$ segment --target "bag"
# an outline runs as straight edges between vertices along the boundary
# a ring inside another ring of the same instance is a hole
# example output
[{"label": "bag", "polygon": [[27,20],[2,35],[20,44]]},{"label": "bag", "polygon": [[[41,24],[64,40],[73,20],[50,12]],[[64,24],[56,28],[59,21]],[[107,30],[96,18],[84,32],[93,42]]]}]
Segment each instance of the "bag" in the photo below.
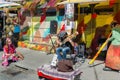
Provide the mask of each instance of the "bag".
[{"label": "bag", "polygon": [[72,60],[60,60],[58,63],[58,69],[57,70],[61,72],[70,72],[74,70],[73,68],[73,64]]}]

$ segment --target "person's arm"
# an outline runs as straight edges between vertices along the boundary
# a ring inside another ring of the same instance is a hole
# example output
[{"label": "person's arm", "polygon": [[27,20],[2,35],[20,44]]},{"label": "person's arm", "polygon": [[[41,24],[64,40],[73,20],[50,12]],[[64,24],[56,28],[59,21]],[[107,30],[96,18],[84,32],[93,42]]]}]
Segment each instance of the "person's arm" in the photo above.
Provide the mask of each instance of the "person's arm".
[{"label": "person's arm", "polygon": [[114,37],[111,37],[107,40],[110,41],[114,40]]},{"label": "person's arm", "polygon": [[3,48],[3,51],[6,56],[9,56],[12,55],[8,53],[7,47],[6,44]]},{"label": "person's arm", "polygon": [[70,39],[69,38],[69,42],[70,42],[73,47],[75,43]]},{"label": "person's arm", "polygon": [[59,39],[58,37],[56,41],[56,46],[54,47],[58,47],[62,44],[61,43]]}]

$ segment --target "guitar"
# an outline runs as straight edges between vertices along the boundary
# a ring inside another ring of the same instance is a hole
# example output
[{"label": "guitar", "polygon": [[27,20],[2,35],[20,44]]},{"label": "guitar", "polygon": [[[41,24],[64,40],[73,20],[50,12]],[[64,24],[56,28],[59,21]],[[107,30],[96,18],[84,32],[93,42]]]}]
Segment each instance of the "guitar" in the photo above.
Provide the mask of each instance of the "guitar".
[{"label": "guitar", "polygon": [[78,35],[78,32],[75,32],[74,34],[66,36],[66,38],[61,42],[60,43],[59,47],[60,45],[61,47],[67,43],[65,42],[70,42],[72,44],[73,41],[71,39]]}]

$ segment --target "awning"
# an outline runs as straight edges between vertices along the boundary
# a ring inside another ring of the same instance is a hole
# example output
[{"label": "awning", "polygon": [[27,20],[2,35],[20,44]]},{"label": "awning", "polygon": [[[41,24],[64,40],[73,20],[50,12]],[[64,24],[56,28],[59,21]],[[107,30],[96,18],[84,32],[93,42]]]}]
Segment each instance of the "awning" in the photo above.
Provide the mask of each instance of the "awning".
[{"label": "awning", "polygon": [[0,10],[3,10],[3,8],[8,7],[6,8],[12,9],[16,9],[21,8],[21,5],[17,3],[13,2],[8,2],[3,0],[1,1],[0,2]]},{"label": "awning", "polygon": [[10,0],[12,2],[13,1],[18,2],[19,1],[19,2],[24,0]]},{"label": "awning", "polygon": [[0,3],[0,9],[1,7],[5,7],[16,6],[22,6],[20,4],[12,2],[8,2],[5,1],[1,2]]},{"label": "awning", "polygon": [[105,7],[109,7],[109,0],[68,0],[64,1],[56,4],[58,5],[62,5],[70,3],[76,3],[74,4],[79,3],[80,5],[80,7],[90,7],[89,4],[98,4],[94,7],[96,8],[100,8],[101,6]]},{"label": "awning", "polygon": [[109,0],[68,0],[64,1],[56,4],[59,5],[64,4],[73,3],[86,4],[91,4],[95,3],[93,4],[98,3],[105,2],[109,2]]}]

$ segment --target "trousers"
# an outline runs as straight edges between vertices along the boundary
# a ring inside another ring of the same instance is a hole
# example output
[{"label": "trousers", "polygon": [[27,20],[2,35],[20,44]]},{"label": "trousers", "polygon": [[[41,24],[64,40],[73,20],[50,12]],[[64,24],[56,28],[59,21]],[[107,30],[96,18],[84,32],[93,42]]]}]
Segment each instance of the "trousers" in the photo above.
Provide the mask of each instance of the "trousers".
[{"label": "trousers", "polygon": [[[58,60],[59,61],[63,59],[66,59],[66,55],[69,51],[70,53],[70,48],[68,47],[58,47],[57,49],[56,47],[56,52]],[[62,54],[61,55],[61,53],[62,53]]]}]

